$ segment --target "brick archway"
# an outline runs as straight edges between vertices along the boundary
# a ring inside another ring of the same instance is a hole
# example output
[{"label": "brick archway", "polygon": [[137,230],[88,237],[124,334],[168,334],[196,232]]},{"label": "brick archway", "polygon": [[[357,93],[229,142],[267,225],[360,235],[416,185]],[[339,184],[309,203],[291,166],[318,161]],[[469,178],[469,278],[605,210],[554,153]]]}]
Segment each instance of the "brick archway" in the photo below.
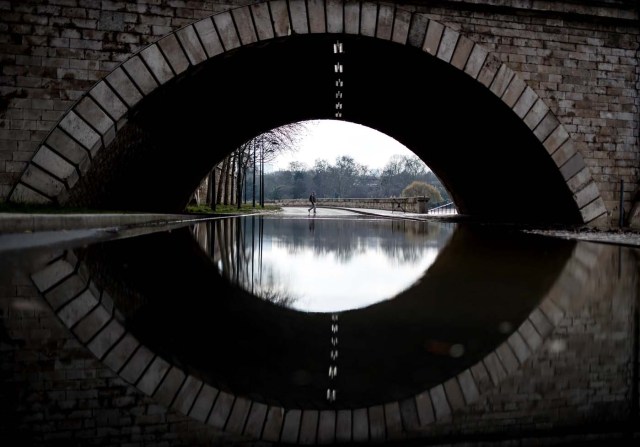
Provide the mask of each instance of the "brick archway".
[{"label": "brick archway", "polygon": [[85,94],[63,117],[42,143],[12,191],[9,200],[16,202],[47,203],[65,203],[71,190],[87,171],[96,155],[110,145],[127,121],[130,112],[149,95],[168,82],[210,59],[243,47],[291,35],[317,34],[354,35],[374,38],[420,49],[430,57],[436,58],[463,72],[489,90],[519,117],[545,149],[564,181],[568,193],[572,196],[583,223],[593,223],[607,212],[598,188],[580,154],[575,148],[569,134],[542,99],[524,81],[496,56],[456,31],[422,14],[401,9],[389,4],[330,0],[275,0],[234,9],[200,20],[164,37],[131,57]]}]

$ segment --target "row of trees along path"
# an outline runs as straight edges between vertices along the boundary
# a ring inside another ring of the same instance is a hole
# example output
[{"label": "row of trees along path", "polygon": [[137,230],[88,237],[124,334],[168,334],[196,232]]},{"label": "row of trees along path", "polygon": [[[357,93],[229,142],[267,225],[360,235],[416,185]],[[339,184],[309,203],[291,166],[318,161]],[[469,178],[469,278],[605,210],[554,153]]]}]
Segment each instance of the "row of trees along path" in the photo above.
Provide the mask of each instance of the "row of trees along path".
[{"label": "row of trees along path", "polygon": [[292,162],[287,169],[264,174],[264,164],[272,161],[282,152],[295,150],[298,141],[306,133],[304,123],[292,123],[272,130],[244,143],[221,161],[203,181],[194,194],[192,202],[210,205],[213,209],[214,204],[235,205],[240,206],[243,202],[261,205],[266,201],[285,199],[303,199],[308,197],[310,191],[316,191],[317,198],[371,198],[427,196],[432,204],[450,200],[449,194],[439,180],[417,156],[393,155],[383,169],[371,169],[347,155],[337,156],[334,165],[323,159],[317,159],[311,168],[300,162]]}]

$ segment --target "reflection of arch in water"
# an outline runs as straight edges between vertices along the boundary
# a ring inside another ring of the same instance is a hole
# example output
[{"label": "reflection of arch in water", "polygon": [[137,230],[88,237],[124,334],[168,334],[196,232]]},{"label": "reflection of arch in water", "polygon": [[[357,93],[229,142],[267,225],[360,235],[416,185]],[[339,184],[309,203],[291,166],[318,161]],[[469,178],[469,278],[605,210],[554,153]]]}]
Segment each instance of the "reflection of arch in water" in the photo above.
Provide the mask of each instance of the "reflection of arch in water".
[{"label": "reflection of arch in water", "polygon": [[124,379],[162,404],[225,431],[268,441],[319,443],[350,440],[359,441],[374,440],[391,439],[403,436],[403,431],[410,435],[436,421],[449,419],[455,411],[477,400],[483,392],[497,385],[520,367],[533,352],[542,345],[543,340],[563,317],[565,310],[575,305],[574,296],[580,297],[579,287],[585,285],[583,279],[599,268],[598,258],[606,250],[603,245],[581,244],[576,247],[557,280],[541,302],[506,340],[481,360],[446,380],[408,398],[365,407],[323,410],[287,407],[267,403],[221,390],[200,379],[186,368],[168,360],[140,342],[136,336],[126,328],[123,315],[115,308],[112,299],[93,281],[87,266],[72,253],[65,253],[31,276],[33,282],[62,321],[89,350]]}]

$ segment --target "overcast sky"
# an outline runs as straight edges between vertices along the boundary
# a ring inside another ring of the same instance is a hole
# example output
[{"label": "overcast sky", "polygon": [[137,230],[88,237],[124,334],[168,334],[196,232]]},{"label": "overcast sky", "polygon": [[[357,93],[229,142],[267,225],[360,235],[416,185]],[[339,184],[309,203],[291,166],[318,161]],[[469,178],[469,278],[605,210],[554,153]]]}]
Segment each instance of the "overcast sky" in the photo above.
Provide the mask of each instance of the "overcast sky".
[{"label": "overcast sky", "polygon": [[300,143],[299,149],[295,152],[289,152],[281,155],[271,163],[271,167],[264,165],[267,172],[288,168],[290,162],[295,161],[304,162],[310,169],[314,164],[316,159],[324,159],[331,165],[335,164],[336,158],[343,155],[349,155],[357,162],[367,166],[371,169],[382,169],[393,155],[414,155],[411,151],[394,139],[371,128],[344,121],[331,120],[308,121],[308,134]]}]

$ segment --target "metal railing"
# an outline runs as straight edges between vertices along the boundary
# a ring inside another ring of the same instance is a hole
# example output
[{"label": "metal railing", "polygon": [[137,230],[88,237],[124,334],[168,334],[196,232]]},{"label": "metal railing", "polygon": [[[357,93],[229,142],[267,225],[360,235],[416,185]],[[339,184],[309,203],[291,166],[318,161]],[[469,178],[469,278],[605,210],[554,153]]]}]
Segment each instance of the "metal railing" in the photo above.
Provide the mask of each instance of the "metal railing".
[{"label": "metal railing", "polygon": [[456,208],[454,203],[452,202],[448,202],[443,204],[432,207],[427,210],[427,214],[457,214],[457,208]]}]

